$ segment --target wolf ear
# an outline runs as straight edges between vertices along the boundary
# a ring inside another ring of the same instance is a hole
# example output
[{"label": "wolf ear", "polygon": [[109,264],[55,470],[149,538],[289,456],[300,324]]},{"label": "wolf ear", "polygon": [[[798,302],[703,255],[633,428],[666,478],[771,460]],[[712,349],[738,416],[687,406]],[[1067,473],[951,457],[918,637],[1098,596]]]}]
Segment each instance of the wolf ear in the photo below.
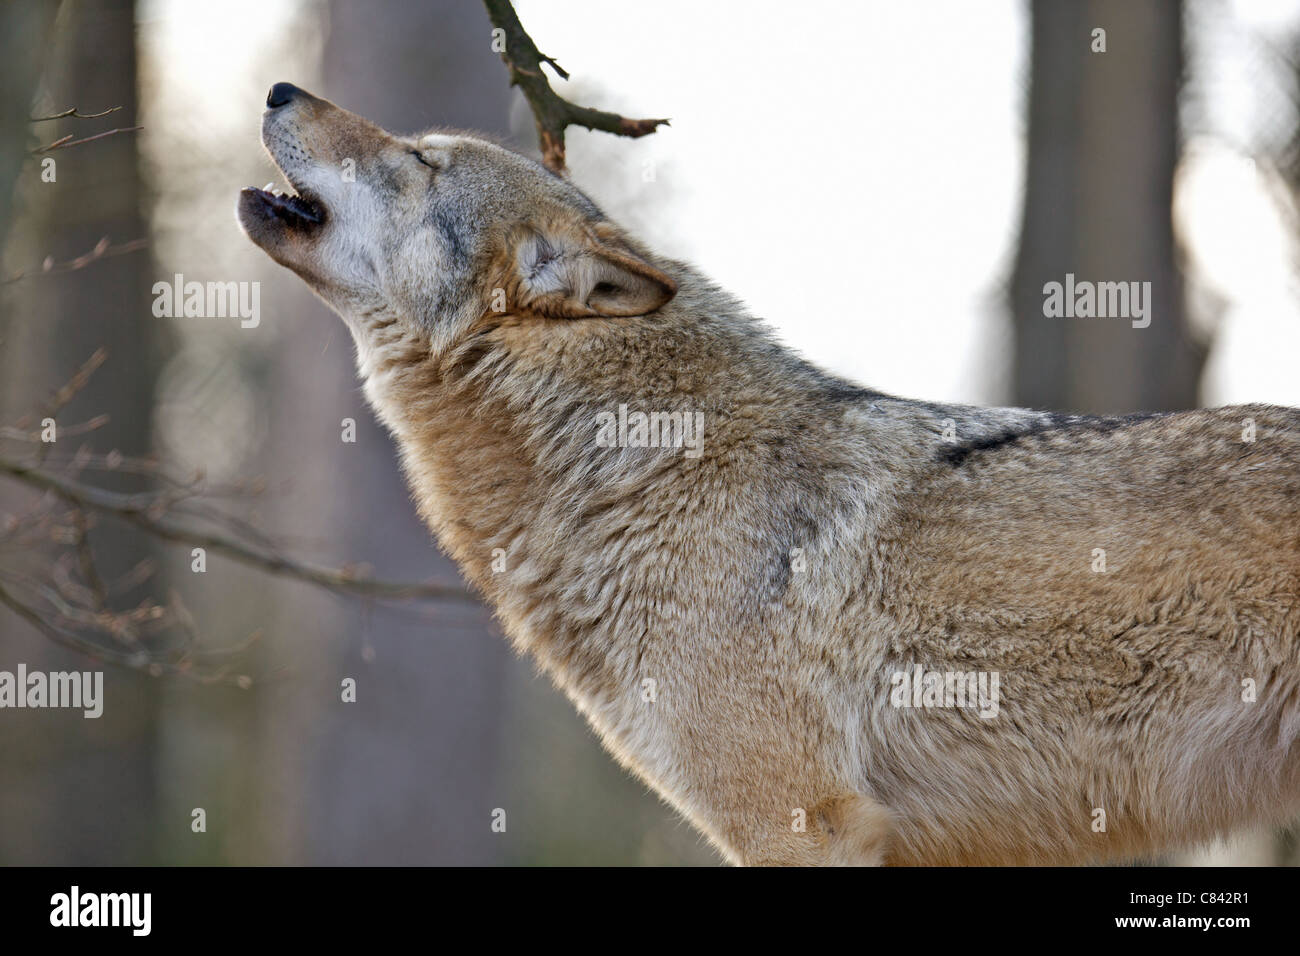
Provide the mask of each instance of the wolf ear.
[{"label": "wolf ear", "polygon": [[604,317],[627,317],[643,315],[663,306],[677,293],[676,283],[672,278],[630,251],[597,236],[561,237],[530,231],[518,243],[515,256],[521,288],[529,308],[544,315],[562,318]]}]

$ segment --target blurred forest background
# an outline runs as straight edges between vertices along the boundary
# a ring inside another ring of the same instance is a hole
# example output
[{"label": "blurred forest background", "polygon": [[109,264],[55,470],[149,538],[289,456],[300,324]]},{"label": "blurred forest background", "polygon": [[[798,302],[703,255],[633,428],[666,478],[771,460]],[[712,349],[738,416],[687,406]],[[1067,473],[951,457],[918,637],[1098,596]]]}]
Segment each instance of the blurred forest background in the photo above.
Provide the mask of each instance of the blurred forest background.
[{"label": "blurred forest background", "polygon": [[[1210,0],[868,4],[519,2],[515,8],[536,42],[575,75],[555,88],[576,101],[636,116],[672,116],[673,127],[635,141],[570,130],[569,171],[610,213],[666,253],[689,258],[745,299],[813,360],[873,386],[917,397],[1106,413],[1255,400],[1300,405],[1296,195],[1300,187],[1300,4]],[[79,481],[130,494],[160,480],[114,464],[152,455],[177,474],[201,470],[212,487],[241,488],[223,506],[318,565],[366,565],[381,579],[458,581],[415,516],[390,441],[361,401],[345,327],[297,281],[242,238],[232,214],[238,188],[274,177],[257,138],[265,89],[286,79],[396,130],[442,125],[483,131],[535,152],[530,117],[494,52],[484,8],[466,0],[239,0],[215,5],[163,0],[8,0],[0,19],[0,592],[0,670],[99,668],[83,652],[55,643],[14,607],[58,608],[40,581],[61,573],[68,594],[91,585],[68,559],[70,506],[47,521],[28,520],[39,493],[1,466],[32,459],[34,424],[55,407],[60,426],[108,415],[108,423],[45,448],[51,469],[84,449]],[[205,573],[192,573],[190,549],[101,515],[87,532],[114,607],[183,597],[181,622],[213,650],[260,637],[217,681],[150,672],[151,644],[89,619],[82,629],[125,663],[105,665],[106,709],[98,721],[70,711],[0,711],[0,863],[717,864],[699,837],[609,759],[567,701],[510,651],[486,610],[465,600],[391,601],[355,598],[213,556]],[[1044,319],[1042,285],[1076,277],[1151,281],[1154,305],[1149,329],[1109,320]],[[260,281],[262,322],[246,330],[237,319],[155,318],[152,285],[180,273],[189,281]],[[1296,864],[1291,831],[1254,834],[1174,862]],[[101,347],[108,357],[74,396],[54,394]],[[144,127],[38,153],[44,145],[137,126]],[[106,116],[31,122],[73,108],[86,112]],[[357,703],[340,701],[340,680],[357,679]],[[357,421],[356,444],[339,441],[344,418]],[[191,831],[193,808],[206,810],[207,832]],[[756,74],[753,50],[780,51]],[[506,833],[490,828],[497,807],[507,811]]]}]

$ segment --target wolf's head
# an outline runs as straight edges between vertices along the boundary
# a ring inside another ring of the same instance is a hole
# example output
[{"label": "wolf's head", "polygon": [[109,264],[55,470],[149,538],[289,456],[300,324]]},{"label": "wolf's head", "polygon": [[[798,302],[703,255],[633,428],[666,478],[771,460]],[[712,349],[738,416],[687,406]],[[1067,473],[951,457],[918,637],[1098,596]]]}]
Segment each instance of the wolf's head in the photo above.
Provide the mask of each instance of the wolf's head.
[{"label": "wolf's head", "polygon": [[588,198],[572,184],[529,159],[480,138],[447,131],[400,137],[288,83],[278,83],[269,92],[262,124],[262,141],[291,188],[289,193],[246,187],[239,197],[238,218],[245,233],[277,262],[295,271],[360,333],[358,316],[393,316],[445,347],[482,315],[503,312],[561,318],[637,316],[655,310],[676,294],[674,279],[646,260]]}]

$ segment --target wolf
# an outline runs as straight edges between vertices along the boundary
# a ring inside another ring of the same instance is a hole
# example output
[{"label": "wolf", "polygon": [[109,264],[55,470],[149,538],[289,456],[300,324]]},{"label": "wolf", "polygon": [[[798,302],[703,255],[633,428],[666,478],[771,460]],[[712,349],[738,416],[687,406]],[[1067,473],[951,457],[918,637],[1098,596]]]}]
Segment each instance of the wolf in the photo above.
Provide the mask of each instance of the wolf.
[{"label": "wolf", "polygon": [[[1300,411],[1264,405],[1102,418],[907,400],[855,385],[818,369],[782,345],[739,302],[689,265],[656,254],[608,218],[570,180],[503,146],[454,130],[396,136],[324,99],[282,82],[268,96],[261,139],[289,188],[242,191],[236,211],[244,232],[274,260],[298,274],[349,326],[367,401],[395,437],[420,516],[502,621],[506,632],[572,700],[619,762],[655,789],[735,864],[1031,865],[1141,858],[1296,814],[1300,793]],[[649,414],[703,425],[692,456],[677,441],[643,441]]]}]

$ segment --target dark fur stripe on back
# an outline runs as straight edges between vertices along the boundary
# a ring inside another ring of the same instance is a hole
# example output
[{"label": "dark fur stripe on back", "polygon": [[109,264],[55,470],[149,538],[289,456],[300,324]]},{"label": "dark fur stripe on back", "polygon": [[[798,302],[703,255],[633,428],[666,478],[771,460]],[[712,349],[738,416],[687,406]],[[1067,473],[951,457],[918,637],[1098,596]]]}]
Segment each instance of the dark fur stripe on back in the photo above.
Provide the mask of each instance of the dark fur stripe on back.
[{"label": "dark fur stripe on back", "polygon": [[953,467],[958,467],[966,463],[972,454],[1014,446],[1023,438],[1063,434],[1067,436],[1088,433],[1103,434],[1161,417],[1164,413],[1138,413],[1120,416],[1078,416],[1050,413],[1042,420],[1022,427],[1008,429],[995,435],[970,440],[954,446],[945,448],[939,454],[939,461]]}]

